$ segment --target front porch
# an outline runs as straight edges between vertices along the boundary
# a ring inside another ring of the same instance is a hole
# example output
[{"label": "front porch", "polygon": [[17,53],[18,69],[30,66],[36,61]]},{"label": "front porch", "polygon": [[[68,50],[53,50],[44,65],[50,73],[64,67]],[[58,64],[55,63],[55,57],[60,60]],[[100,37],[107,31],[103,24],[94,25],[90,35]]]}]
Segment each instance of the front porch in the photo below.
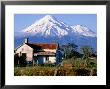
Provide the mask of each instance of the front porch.
[{"label": "front porch", "polygon": [[34,53],[33,59],[35,64],[49,64],[52,63],[50,64],[56,63],[56,57],[55,53],[51,52],[37,52],[39,53]]}]

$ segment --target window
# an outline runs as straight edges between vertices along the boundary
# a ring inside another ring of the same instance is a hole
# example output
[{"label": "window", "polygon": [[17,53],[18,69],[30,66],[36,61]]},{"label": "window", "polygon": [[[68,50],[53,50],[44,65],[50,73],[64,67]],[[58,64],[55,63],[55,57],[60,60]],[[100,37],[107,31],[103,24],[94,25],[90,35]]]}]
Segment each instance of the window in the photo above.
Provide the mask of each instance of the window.
[{"label": "window", "polygon": [[49,61],[49,57],[46,57],[46,61]]}]

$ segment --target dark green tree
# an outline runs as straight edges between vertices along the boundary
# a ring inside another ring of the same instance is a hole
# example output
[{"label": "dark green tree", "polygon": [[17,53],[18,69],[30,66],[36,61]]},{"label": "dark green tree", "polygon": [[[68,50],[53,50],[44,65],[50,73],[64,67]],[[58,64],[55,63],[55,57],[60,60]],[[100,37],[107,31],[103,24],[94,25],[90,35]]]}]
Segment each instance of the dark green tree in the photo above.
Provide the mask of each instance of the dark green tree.
[{"label": "dark green tree", "polygon": [[83,46],[80,48],[82,55],[83,53],[83,59],[88,59],[91,54],[92,54],[92,48],[89,46]]},{"label": "dark green tree", "polygon": [[14,56],[14,66],[16,66],[25,67],[27,63],[26,62],[26,54],[23,54],[19,56],[20,55],[16,54]]},{"label": "dark green tree", "polygon": [[66,44],[61,46],[60,49],[64,52],[64,56],[65,60],[66,58],[70,58],[74,56],[73,52],[76,51],[78,46],[76,44],[72,43],[68,43]]},{"label": "dark green tree", "polygon": [[92,48],[89,46],[82,46],[80,49],[82,54],[83,54],[82,60],[83,59],[85,59],[86,66],[87,64],[88,66],[89,58],[92,52]]},{"label": "dark green tree", "polygon": [[25,67],[27,63],[26,62],[26,54],[22,54],[19,58],[19,60],[20,66]]},{"label": "dark green tree", "polygon": [[15,54],[14,57],[14,66],[18,66],[19,64],[19,58],[18,54]]}]

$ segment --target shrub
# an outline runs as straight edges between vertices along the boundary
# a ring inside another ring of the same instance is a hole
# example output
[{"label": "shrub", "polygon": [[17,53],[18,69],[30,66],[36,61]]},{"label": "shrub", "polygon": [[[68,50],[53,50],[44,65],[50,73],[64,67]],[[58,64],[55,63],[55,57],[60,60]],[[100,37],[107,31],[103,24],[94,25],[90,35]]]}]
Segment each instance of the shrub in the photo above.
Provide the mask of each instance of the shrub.
[{"label": "shrub", "polygon": [[89,76],[90,74],[90,70],[84,69],[76,69],[75,72],[76,72],[76,76]]},{"label": "shrub", "polygon": [[48,64],[50,63],[39,65],[33,66],[29,65],[25,67],[15,67],[14,74],[16,76],[96,76],[97,74],[96,60],[94,59],[89,61],[88,66],[85,65],[85,60],[81,60],[81,58],[77,58],[75,61],[72,57],[71,59],[66,60],[62,60],[64,61],[60,64],[59,65],[55,64]]},{"label": "shrub", "polygon": [[93,69],[93,75],[91,76],[97,76],[97,69]]},{"label": "shrub", "polygon": [[18,65],[19,58],[18,54],[15,54],[14,57],[14,66],[17,67]]}]

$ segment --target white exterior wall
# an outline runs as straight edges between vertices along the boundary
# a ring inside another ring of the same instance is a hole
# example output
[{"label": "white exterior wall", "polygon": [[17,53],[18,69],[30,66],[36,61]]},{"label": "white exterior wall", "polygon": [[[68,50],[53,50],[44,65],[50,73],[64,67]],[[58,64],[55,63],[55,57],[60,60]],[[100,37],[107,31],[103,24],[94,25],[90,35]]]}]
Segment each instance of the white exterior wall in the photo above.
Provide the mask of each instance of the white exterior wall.
[{"label": "white exterior wall", "polygon": [[28,61],[32,61],[33,57],[33,49],[29,46],[27,44],[23,44],[22,46],[17,49],[16,53],[19,53],[20,55],[20,51],[22,53],[26,53],[26,60]]},{"label": "white exterior wall", "polygon": [[49,56],[49,61],[51,61],[51,63],[55,63],[56,61],[56,57],[54,55],[53,57]]},{"label": "white exterior wall", "polygon": [[[51,63],[55,63],[56,61],[56,57],[54,56],[49,56],[49,60]],[[44,51],[48,51],[56,53],[56,49],[44,49]]]},{"label": "white exterior wall", "polygon": [[43,63],[47,62],[46,61],[46,57],[43,57]]}]

